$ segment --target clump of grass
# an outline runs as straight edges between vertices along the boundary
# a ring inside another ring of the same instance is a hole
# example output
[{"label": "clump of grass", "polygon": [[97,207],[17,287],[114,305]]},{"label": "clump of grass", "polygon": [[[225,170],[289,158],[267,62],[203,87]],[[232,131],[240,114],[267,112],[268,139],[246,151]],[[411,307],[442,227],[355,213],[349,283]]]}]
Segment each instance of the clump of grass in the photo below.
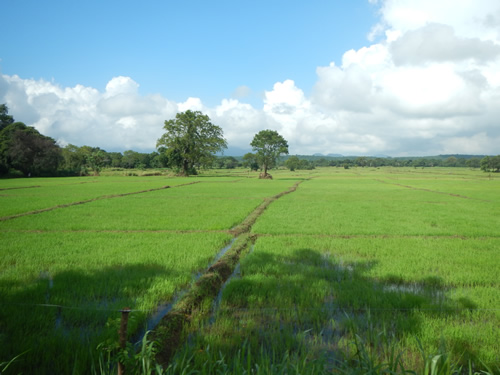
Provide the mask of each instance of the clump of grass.
[{"label": "clump of grass", "polygon": [[162,374],[163,370],[156,360],[156,355],[159,349],[158,342],[150,339],[147,331],[140,343],[139,349],[129,342],[125,348],[120,348],[116,341],[109,341],[99,344],[97,348],[98,356],[96,362],[92,364],[91,371],[92,374],[107,375],[112,375],[116,374],[120,362],[127,374],[147,375],[154,374]]}]

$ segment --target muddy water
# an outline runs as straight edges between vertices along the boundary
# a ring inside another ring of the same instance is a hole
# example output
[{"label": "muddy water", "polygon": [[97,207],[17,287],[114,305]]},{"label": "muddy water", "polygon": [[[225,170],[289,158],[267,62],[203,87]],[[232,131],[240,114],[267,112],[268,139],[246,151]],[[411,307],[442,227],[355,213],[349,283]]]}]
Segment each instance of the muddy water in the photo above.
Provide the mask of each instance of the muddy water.
[{"label": "muddy water", "polygon": [[[172,309],[179,300],[188,292],[189,286],[177,293],[172,300],[163,303],[157,306],[154,313],[148,318],[145,324],[145,328],[141,329],[137,334],[133,335],[132,342],[137,343],[141,342],[146,332],[151,330],[155,328],[159,323]],[[229,244],[220,250],[218,254],[214,258],[208,265],[205,270],[205,271],[196,273],[193,277],[192,282],[196,282],[203,274],[203,273],[211,267],[230,250],[236,239],[237,238],[233,238]]]},{"label": "muddy water", "polygon": [[[235,267],[232,274],[229,277],[224,283],[220,289],[218,294],[214,300],[212,304],[212,312],[210,317],[208,321],[209,325],[213,324],[215,322],[216,318],[216,314],[221,302],[223,293],[226,287],[233,279],[242,277],[241,276],[240,263],[238,263]],[[247,256],[251,254],[252,253],[254,249],[254,245],[252,245],[247,255]]]}]

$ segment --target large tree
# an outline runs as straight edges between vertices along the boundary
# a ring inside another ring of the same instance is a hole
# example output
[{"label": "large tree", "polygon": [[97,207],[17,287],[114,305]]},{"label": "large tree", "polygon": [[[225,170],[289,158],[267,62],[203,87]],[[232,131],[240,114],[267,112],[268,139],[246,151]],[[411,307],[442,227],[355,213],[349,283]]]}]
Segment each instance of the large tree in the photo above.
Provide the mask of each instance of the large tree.
[{"label": "large tree", "polygon": [[30,127],[20,122],[15,122],[3,128],[0,132],[0,173],[6,173],[11,169],[17,170],[28,176],[45,176],[56,175],[59,165],[63,159],[60,148],[52,138],[40,134],[34,127]]},{"label": "large tree", "polygon": [[188,110],[185,112],[177,113],[175,119],[165,121],[164,126],[165,132],[157,142],[157,151],[164,150],[171,166],[177,167],[182,175],[196,174],[196,166],[201,165],[211,165],[215,157],[215,153],[227,148],[227,144],[224,138],[222,129],[218,126],[211,123],[210,118],[199,111],[194,111]]},{"label": "large tree", "polygon": [[250,145],[256,153],[257,160],[262,167],[263,171],[263,177],[265,178],[268,176],[267,171],[275,165],[278,158],[281,154],[288,154],[288,143],[277,131],[271,130],[263,130],[255,135]]},{"label": "large tree", "polygon": [[498,156],[487,156],[481,159],[480,163],[481,169],[482,170],[486,172],[500,172],[500,155],[496,155]]}]

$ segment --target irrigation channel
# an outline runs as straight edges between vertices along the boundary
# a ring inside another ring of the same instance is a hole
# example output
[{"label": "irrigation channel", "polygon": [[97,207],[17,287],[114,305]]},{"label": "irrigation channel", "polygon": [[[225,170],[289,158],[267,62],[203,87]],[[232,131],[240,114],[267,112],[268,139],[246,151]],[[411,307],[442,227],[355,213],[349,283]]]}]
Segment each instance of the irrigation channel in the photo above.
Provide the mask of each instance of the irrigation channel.
[{"label": "irrigation channel", "polygon": [[[132,336],[132,342],[138,344],[143,340],[144,336],[148,331],[152,330],[157,327],[160,322],[172,309],[176,303],[184,297],[189,290],[189,286],[176,293],[177,294],[171,300],[158,305],[154,313],[148,318],[144,328]],[[208,266],[204,272],[199,272],[193,276],[193,282],[197,282],[204,273],[205,273],[226,254],[228,250],[230,250],[236,239],[237,238],[233,238],[230,243],[220,250],[219,252]]]},{"label": "irrigation channel", "polygon": [[172,300],[161,304],[157,307],[155,313],[148,319],[144,329],[133,335],[130,340],[136,345],[141,342],[148,331],[152,331],[154,339],[160,343],[161,351],[158,356],[161,363],[168,363],[175,352],[183,343],[181,339],[183,327],[193,319],[193,313],[199,310],[201,303],[208,298],[212,299],[211,310],[208,317],[201,317],[209,320],[209,324],[214,320],[219,303],[222,297],[223,290],[229,281],[239,273],[240,257],[252,251],[256,238],[250,234],[251,228],[258,218],[272,202],[287,194],[294,192],[303,180],[296,183],[287,190],[266,199],[237,226],[231,229],[230,233],[234,236],[230,243],[220,250],[206,270],[193,276],[193,283],[187,288],[177,293]]}]

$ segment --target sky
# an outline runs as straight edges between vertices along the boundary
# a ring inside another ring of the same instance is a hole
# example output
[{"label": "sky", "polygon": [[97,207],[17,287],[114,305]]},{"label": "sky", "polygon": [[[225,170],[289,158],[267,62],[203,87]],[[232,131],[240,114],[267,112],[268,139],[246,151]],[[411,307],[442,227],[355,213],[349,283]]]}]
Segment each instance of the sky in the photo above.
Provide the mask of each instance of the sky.
[{"label": "sky", "polygon": [[444,154],[500,154],[500,0],[298,0],[130,1],[2,0],[3,22],[0,23],[0,104],[6,103],[12,116],[58,141],[61,146],[69,144],[99,147],[107,151],[154,151],[165,121],[188,109],[201,111],[222,128],[229,147],[224,154],[238,156],[248,152],[254,135],[264,129],[276,130],[288,141],[290,155],[333,154],[368,156],[420,156]]}]

